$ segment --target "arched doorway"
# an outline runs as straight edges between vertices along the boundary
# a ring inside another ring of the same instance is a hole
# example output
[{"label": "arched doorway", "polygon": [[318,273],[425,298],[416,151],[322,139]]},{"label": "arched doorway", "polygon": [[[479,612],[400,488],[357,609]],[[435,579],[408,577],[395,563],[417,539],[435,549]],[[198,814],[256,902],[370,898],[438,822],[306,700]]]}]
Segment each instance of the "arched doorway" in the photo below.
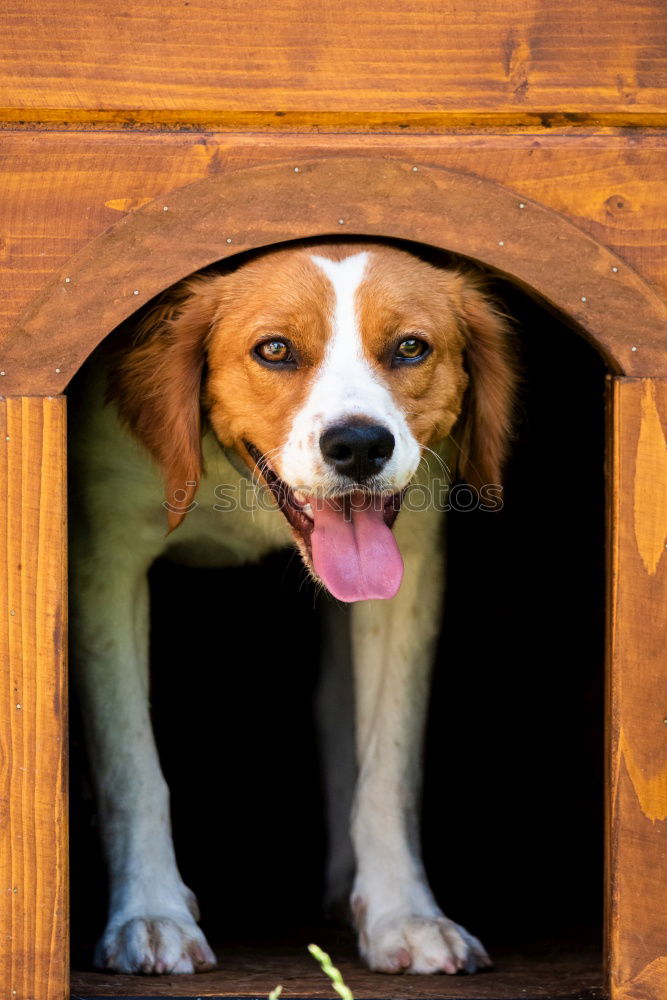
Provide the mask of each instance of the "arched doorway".
[{"label": "arched doorway", "polygon": [[471,258],[508,275],[577,322],[603,356],[613,373],[631,376],[667,375],[667,307],[644,281],[621,260],[566,219],[495,184],[449,170],[357,157],[339,157],[230,171],[181,188],[164,200],[158,198],[117,223],[70,260],[63,274],[32,304],[6,342],[2,356],[4,394],[58,394],[99,342],[139,306],[182,277],[235,253],[290,240],[331,234],[387,237],[431,245]]}]

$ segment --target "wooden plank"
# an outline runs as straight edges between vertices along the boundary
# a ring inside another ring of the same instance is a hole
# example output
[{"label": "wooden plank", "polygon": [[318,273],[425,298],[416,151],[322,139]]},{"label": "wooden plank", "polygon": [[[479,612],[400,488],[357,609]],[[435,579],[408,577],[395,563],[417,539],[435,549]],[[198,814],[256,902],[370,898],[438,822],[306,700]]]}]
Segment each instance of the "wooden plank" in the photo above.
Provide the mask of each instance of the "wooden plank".
[{"label": "wooden plank", "polygon": [[637,112],[630,106],[627,110],[611,112],[563,111],[396,111],[378,112],[356,111],[229,111],[219,110],[201,111],[197,109],[149,111],[129,109],[107,110],[88,110],[60,108],[0,108],[0,131],[16,130],[35,131],[94,131],[155,132],[166,131],[263,133],[268,134],[288,133],[329,134],[345,133],[405,135],[409,131],[419,134],[445,134],[449,132],[509,132],[516,134],[554,129],[571,132],[608,132],[624,129],[658,130],[667,126],[667,111]]},{"label": "wooden plank", "polygon": [[492,0],[463,4],[448,0],[339,0],[312,0],[307,5],[301,0],[172,0],[168,3],[83,0],[66,10],[55,0],[27,0],[4,7],[0,21],[0,106],[10,109],[122,109],[159,115],[163,111],[210,111],[511,112],[520,115],[557,111],[585,115],[615,112],[640,117],[665,111],[667,82],[667,12],[660,0],[564,0],[548,3],[520,0],[501,5]]},{"label": "wooden plank", "polygon": [[664,903],[667,880],[667,437],[667,379],[614,379],[612,389],[612,438],[610,452],[611,505],[609,663],[609,725],[610,755],[608,791],[608,942],[611,1000],[662,1000],[667,994],[667,908]]},{"label": "wooden plank", "polygon": [[[320,155],[365,155],[406,159],[417,165],[435,165],[469,173],[501,184],[570,218],[575,224],[618,254],[627,265],[642,274],[667,300],[667,137],[650,135],[483,135],[403,136],[289,135],[275,136],[204,135],[191,133],[153,135],[109,133],[99,135],[2,133],[2,184],[5,197],[0,202],[0,336],[15,324],[21,312],[90,240],[155,197],[221,171],[289,159],[296,163]],[[470,218],[481,212],[481,205],[470,205]]]},{"label": "wooden plank", "polygon": [[64,1000],[68,995],[68,862],[66,623],[65,399],[61,398],[16,398],[0,400],[0,569],[3,599],[0,609],[0,693],[3,707],[0,735],[0,924],[3,941],[0,950],[0,996],[5,1000]]},{"label": "wooden plank", "polygon": [[153,199],[86,246],[36,301],[4,340],[0,362],[4,385],[13,393],[49,394],[61,391],[101,339],[145,302],[182,277],[235,253],[288,240],[334,233],[394,237],[438,246],[480,261],[515,278],[579,324],[615,372],[628,374],[667,373],[667,307],[644,281],[601,246],[568,221],[496,185],[456,172],[416,166],[410,161],[381,161],[367,157],[300,160],[300,166],[283,163],[213,173],[199,182],[170,193],[167,205]]},{"label": "wooden plank", "polygon": [[[494,949],[494,968],[477,976],[388,976],[370,972],[357,956],[355,944],[350,935],[338,930],[335,934],[323,927],[297,932],[290,943],[252,946],[222,945],[217,951],[221,956],[221,967],[213,972],[186,976],[142,977],[74,971],[72,978],[73,1000],[100,997],[164,998],[169,997],[197,1000],[205,998],[266,997],[277,984],[283,984],[287,997],[328,1000],[337,994],[306,950],[307,941],[314,940],[328,950],[356,999],[369,1000],[380,997],[384,1000],[516,1000],[521,997],[545,1000],[602,1000],[600,957],[595,950],[563,947],[555,953],[553,947],[529,948],[521,954]],[[303,941],[300,946],[294,945],[294,937]]]}]

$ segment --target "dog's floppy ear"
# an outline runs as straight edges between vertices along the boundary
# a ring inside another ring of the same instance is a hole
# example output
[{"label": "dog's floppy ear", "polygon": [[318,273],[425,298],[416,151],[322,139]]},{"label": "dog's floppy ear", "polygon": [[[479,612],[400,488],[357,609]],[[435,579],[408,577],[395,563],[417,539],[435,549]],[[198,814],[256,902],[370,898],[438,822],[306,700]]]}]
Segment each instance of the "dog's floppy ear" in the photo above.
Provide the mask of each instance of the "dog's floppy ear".
[{"label": "dog's floppy ear", "polygon": [[108,398],[116,403],[122,420],[158,463],[165,479],[168,528],[172,530],[180,524],[191,505],[202,475],[200,395],[207,337],[217,309],[216,288],[220,275],[201,275],[185,281],[166,292],[135,328],[132,342],[118,351],[111,365],[108,387]]},{"label": "dog's floppy ear", "polygon": [[477,489],[486,484],[499,484],[511,434],[514,401],[517,377],[511,344],[511,331],[505,319],[485,293],[480,279],[468,273],[459,273],[457,287],[458,320],[465,339],[465,362],[470,381],[466,393],[463,411],[452,435],[458,447],[457,469],[462,478]]}]

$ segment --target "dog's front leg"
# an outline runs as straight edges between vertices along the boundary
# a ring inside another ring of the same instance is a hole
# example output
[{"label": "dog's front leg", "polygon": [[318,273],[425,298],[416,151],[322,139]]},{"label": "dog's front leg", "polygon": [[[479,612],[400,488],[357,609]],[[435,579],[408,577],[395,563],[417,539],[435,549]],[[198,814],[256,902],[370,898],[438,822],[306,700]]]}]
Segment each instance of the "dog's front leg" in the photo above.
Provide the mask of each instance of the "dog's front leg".
[{"label": "dog's front leg", "polygon": [[420,853],[418,808],[420,799],[422,741],[433,654],[440,620],[443,567],[440,514],[433,510],[403,511],[394,529],[406,564],[401,590],[393,600],[362,602],[353,606],[352,635],[356,698],[359,776],[351,830],[357,861],[357,873],[352,896],[352,908],[358,930],[360,951],[372,969],[385,972],[452,973],[491,964],[480,942],[441,913],[426,879]]},{"label": "dog's front leg", "polygon": [[72,630],[74,638],[74,659],[110,879],[109,920],[96,950],[95,965],[123,972],[160,973],[186,973],[212,967],[216,960],[197,924],[197,901],[181,880],[176,863],[170,828],[169,792],[161,771],[150,721],[148,695],[148,656],[149,610],[147,564],[113,539],[96,552],[74,534],[72,549]]}]

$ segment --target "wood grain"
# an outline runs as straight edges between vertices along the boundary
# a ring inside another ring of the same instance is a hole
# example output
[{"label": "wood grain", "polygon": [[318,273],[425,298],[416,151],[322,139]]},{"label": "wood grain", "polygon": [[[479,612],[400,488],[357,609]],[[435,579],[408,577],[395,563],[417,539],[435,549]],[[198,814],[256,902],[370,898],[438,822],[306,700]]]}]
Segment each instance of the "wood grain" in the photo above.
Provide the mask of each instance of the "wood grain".
[{"label": "wood grain", "polygon": [[0,951],[0,996],[5,1000],[64,1000],[68,995],[68,974],[67,709],[65,571],[66,564],[65,455],[65,399],[15,398],[0,400],[0,569],[3,599],[0,609],[0,688],[3,708],[0,736],[0,925],[3,939]]},{"label": "wood grain", "polygon": [[[483,262],[514,277],[578,323],[616,373],[667,373],[667,308],[647,284],[599,244],[568,221],[496,185],[456,172],[370,158],[331,158],[287,163],[219,172],[170,194],[167,204],[154,200],[134,211],[86,246],[34,303],[4,341],[1,359],[4,383],[10,392],[53,393],[61,391],[102,337],[139,307],[181,277],[234,253],[292,239],[333,233],[385,236],[432,244]],[[483,211],[471,214],[474,205],[483,206]]]},{"label": "wood grain", "polygon": [[[548,944],[519,954],[494,950],[494,969],[476,976],[391,976],[370,972],[359,959],[351,935],[337,932],[334,936],[328,928],[311,928],[292,936],[291,944],[224,945],[218,950],[222,960],[221,967],[213,972],[189,976],[142,977],[74,971],[72,978],[72,1000],[97,997],[179,997],[183,998],[264,997],[278,984],[283,984],[285,997],[329,1000],[337,996],[332,986],[306,951],[308,940],[315,940],[329,952],[357,1000],[370,1000],[381,997],[385,1000],[518,1000],[603,1000],[600,955],[593,949],[570,946],[554,949]],[[300,937],[303,943],[297,948],[293,942]]]},{"label": "wood grain", "polygon": [[610,451],[610,518],[609,727],[610,756],[608,800],[608,948],[610,959],[610,993],[613,1000],[662,1000],[667,994],[667,909],[664,902],[667,879],[667,611],[667,380],[614,379],[612,389],[612,439]]},{"label": "wood grain", "polygon": [[343,133],[415,135],[459,133],[479,133],[532,134],[553,129],[566,133],[600,134],[634,130],[651,133],[667,126],[667,111],[646,112],[629,110],[617,112],[517,111],[347,111],[277,111],[163,110],[34,108],[0,108],[0,131],[118,131],[140,133],[168,132],[223,132],[277,134],[285,133],[318,135]]},{"label": "wood grain", "polygon": [[[526,197],[562,214],[622,258],[621,263],[637,271],[667,300],[667,138],[659,136],[579,135],[505,135],[383,136],[209,135],[193,133],[149,135],[144,133],[64,134],[3,133],[2,138],[2,183],[6,196],[0,200],[0,339],[16,322],[20,314],[45,287],[87,243],[130,212],[191,182],[229,170],[289,159],[294,164],[320,156],[372,156],[380,162],[388,158],[408,160],[414,164],[440,166],[496,182],[514,191],[520,201]],[[469,207],[470,219],[487,213],[478,198]],[[550,265],[560,270],[560,260]]]},{"label": "wood grain", "polygon": [[252,5],[240,0],[136,0],[130,6],[117,0],[81,0],[65,9],[55,0],[24,0],[4,7],[0,20],[0,106],[9,109],[124,109],[148,114],[180,109],[186,118],[198,111],[427,111],[540,113],[557,111],[590,117],[610,111],[636,117],[665,111],[667,84],[667,12],[660,0],[568,0],[456,3],[452,0],[309,0],[257,0]]}]

